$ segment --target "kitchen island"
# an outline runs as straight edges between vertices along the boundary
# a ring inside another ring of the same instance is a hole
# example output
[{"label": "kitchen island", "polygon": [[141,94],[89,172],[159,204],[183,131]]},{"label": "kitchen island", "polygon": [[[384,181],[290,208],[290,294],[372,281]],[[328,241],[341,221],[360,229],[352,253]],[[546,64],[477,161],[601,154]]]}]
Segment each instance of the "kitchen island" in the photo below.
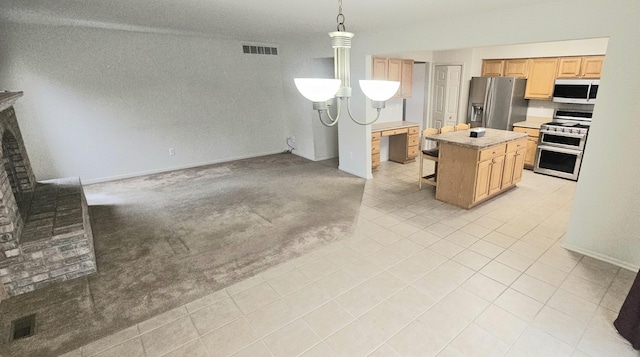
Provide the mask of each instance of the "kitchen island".
[{"label": "kitchen island", "polygon": [[438,142],[439,150],[436,190],[436,199],[464,208],[468,209],[514,187],[521,180],[526,151],[528,134],[524,133],[493,129],[486,129],[486,135],[478,138],[470,137],[470,130],[465,130],[433,135],[426,138]]}]

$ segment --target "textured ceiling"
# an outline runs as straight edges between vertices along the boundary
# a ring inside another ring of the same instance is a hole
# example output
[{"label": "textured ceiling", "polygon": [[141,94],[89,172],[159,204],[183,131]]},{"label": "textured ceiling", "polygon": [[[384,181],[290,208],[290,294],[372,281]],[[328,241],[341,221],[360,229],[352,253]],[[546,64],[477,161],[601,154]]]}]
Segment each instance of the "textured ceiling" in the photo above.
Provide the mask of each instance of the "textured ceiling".
[{"label": "textured ceiling", "polygon": [[[78,25],[111,28],[135,29],[149,31],[175,31],[200,33],[212,36],[237,39],[248,41],[278,42],[281,37],[285,38],[312,35],[335,30],[338,1],[325,0],[128,0],[0,0],[0,19],[7,21]],[[408,25],[414,23],[459,14],[481,13],[506,8],[513,8],[539,3],[555,2],[560,0],[398,0],[393,1],[371,0],[343,0],[343,11],[347,31],[358,32]]]}]

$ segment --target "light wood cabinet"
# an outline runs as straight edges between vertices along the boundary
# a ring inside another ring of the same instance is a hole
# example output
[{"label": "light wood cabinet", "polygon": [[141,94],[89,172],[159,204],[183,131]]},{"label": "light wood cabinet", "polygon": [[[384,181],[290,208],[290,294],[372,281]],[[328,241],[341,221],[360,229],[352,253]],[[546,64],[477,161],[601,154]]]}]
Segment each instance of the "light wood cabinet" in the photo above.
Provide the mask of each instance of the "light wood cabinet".
[{"label": "light wood cabinet", "polygon": [[403,98],[408,98],[412,97],[412,82],[413,76],[414,60],[410,59],[406,59],[402,61],[402,66],[400,92],[400,96]]},{"label": "light wood cabinet", "polygon": [[595,79],[600,78],[604,60],[604,56],[584,56],[582,57],[563,57],[559,58],[559,61],[557,74],[557,78],[582,78]]},{"label": "light wood cabinet", "polygon": [[486,160],[478,163],[476,171],[476,178],[474,194],[473,202],[480,201],[489,196],[489,189],[491,173],[491,168],[492,160]]},{"label": "light wood cabinet", "polygon": [[372,57],[372,79],[377,80],[381,80],[400,81],[400,86],[398,91],[394,96],[394,98],[409,98],[412,94],[412,82],[414,61],[410,59],[390,58],[380,57]]},{"label": "light wood cabinet", "polygon": [[521,78],[528,78],[528,71],[529,67],[530,59],[511,59],[505,61],[503,73],[504,76],[509,76]]},{"label": "light wood cabinet", "polygon": [[601,76],[602,69],[604,61],[604,56],[587,56],[589,57],[584,57],[582,62],[581,69],[582,77],[590,79],[599,79]]},{"label": "light wood cabinet", "polygon": [[372,167],[372,171],[373,171],[377,170],[380,164],[380,143],[381,133],[379,132],[372,132],[371,135],[371,153]]},{"label": "light wood cabinet", "polygon": [[388,58],[382,58],[374,57],[372,60],[372,80],[386,80],[388,75]]},{"label": "light wood cabinet", "polygon": [[482,77],[502,76],[504,70],[505,60],[483,60],[482,69]]},{"label": "light wood cabinet", "polygon": [[571,57],[529,58],[503,59],[487,59],[482,62],[482,77],[499,76],[509,76],[522,78],[526,78],[527,82],[525,94],[525,99],[548,100],[552,98],[554,83],[556,78],[575,78],[596,79],[600,78],[605,56],[575,56]]},{"label": "light wood cabinet", "polygon": [[[418,135],[419,127],[417,126],[407,128],[401,131],[396,131],[389,136],[389,160],[400,163],[407,163],[414,162],[418,154],[419,133]],[[384,131],[381,135],[386,136]]]},{"label": "light wood cabinet", "polygon": [[558,58],[537,58],[531,60],[531,64],[528,75],[525,93],[525,99],[537,99],[548,100],[552,97],[558,64]]},{"label": "light wood cabinet", "polygon": [[376,171],[380,164],[380,143],[381,137],[389,137],[389,160],[403,164],[413,162],[418,155],[418,147],[420,138],[419,131],[419,124],[402,121],[392,122],[372,124],[371,141],[371,155],[372,171]]},{"label": "light wood cabinet", "polygon": [[523,158],[523,164],[525,168],[529,169],[533,169],[535,163],[535,159],[537,148],[539,136],[539,129],[530,128],[514,127],[513,131],[519,132],[523,132],[528,134],[526,150],[525,154]]},{"label": "light wood cabinet", "polygon": [[400,59],[388,59],[388,69],[387,76],[386,80],[393,81],[398,81],[400,82],[402,78],[402,60]]},{"label": "light wood cabinet", "polygon": [[504,166],[506,145],[505,144],[501,144],[486,149],[480,150],[478,155],[479,159],[477,170],[476,186],[474,196],[474,203],[492,195],[501,190],[502,186],[501,185]]},{"label": "light wood cabinet", "polygon": [[516,156],[513,169],[513,181],[511,182],[512,186],[521,181],[524,167],[524,163],[526,151],[526,149],[523,149],[516,152]]},{"label": "light wood cabinet", "polygon": [[530,59],[524,58],[522,59],[483,60],[482,69],[482,77],[509,76],[521,78],[527,78],[528,74]]},{"label": "light wood cabinet", "polygon": [[579,77],[581,65],[582,57],[564,57],[559,59],[557,75],[557,78],[572,78]]},{"label": "light wood cabinet", "polygon": [[482,149],[466,146],[462,146],[444,141],[439,141],[439,150],[438,175],[436,191],[436,199],[464,208],[470,208],[513,187],[521,180],[526,148],[526,136]]},{"label": "light wood cabinet", "polygon": [[490,170],[489,187],[488,194],[490,196],[496,193],[501,190],[502,186],[502,178],[504,167],[505,156],[504,155],[495,158],[491,160]]},{"label": "light wood cabinet", "polygon": [[502,177],[501,189],[503,189],[514,185],[522,179],[522,171],[524,167],[524,162],[527,146],[527,140],[520,140],[507,144],[507,146],[504,163],[504,167]]}]

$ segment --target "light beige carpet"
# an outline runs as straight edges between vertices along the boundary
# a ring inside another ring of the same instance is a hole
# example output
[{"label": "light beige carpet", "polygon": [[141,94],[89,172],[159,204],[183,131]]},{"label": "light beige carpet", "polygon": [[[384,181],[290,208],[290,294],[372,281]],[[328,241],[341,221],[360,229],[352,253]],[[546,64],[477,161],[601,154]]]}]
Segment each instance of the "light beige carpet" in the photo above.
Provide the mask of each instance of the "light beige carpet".
[{"label": "light beige carpet", "polygon": [[[97,274],[9,299],[0,303],[0,356],[55,356],[191,301],[332,241],[346,237],[353,230],[362,198],[365,181],[331,167],[289,154],[280,154],[232,162],[85,186],[90,209],[98,268]],[[36,335],[12,342],[8,341],[11,320],[33,313],[37,314]]]}]

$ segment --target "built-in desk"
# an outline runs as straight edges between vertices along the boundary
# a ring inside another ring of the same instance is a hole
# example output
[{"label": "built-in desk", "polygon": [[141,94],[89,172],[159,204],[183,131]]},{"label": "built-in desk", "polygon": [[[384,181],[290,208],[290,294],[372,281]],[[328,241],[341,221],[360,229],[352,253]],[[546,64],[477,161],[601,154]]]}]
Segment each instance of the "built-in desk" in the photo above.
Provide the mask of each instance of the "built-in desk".
[{"label": "built-in desk", "polygon": [[380,163],[380,138],[383,136],[389,136],[389,160],[405,164],[406,163],[414,162],[418,154],[419,132],[419,124],[406,121],[397,121],[391,122],[373,124],[371,130],[371,149],[372,171],[376,171]]}]

